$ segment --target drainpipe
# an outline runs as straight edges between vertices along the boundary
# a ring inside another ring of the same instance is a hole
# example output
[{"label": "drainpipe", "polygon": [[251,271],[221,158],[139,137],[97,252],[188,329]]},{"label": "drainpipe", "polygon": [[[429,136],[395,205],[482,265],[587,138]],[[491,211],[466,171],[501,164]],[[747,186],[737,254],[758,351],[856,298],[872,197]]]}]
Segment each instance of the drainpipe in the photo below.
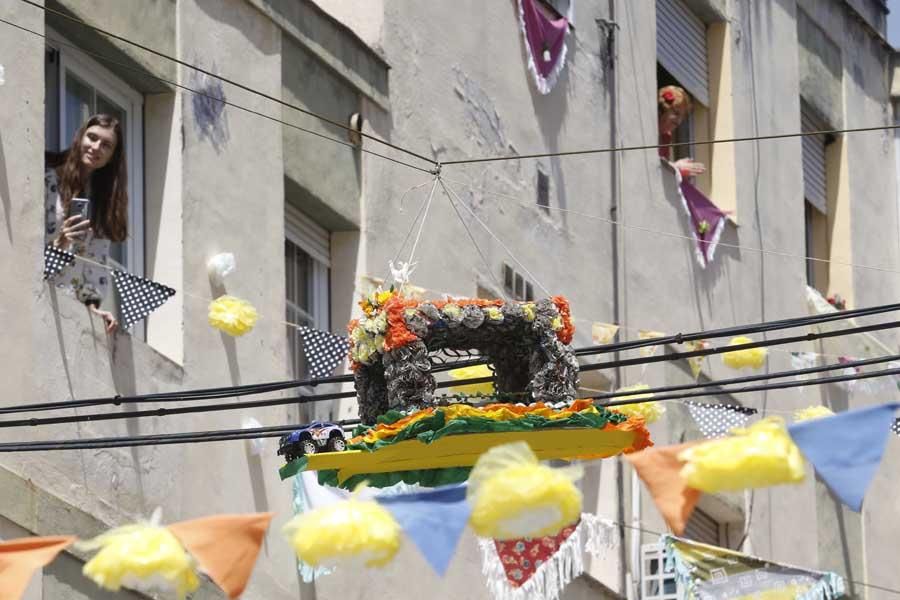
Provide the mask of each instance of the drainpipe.
[{"label": "drainpipe", "polygon": [[[598,19],[598,24],[604,29],[606,36],[606,69],[610,111],[609,147],[618,147],[618,98],[616,64],[618,53],[617,46],[616,0],[608,0],[608,19]],[[635,600],[634,569],[637,564],[633,556],[629,567],[625,530],[625,477],[623,461],[620,456],[616,461],[617,509],[616,519],[619,525],[619,556],[621,565],[619,587],[629,600]],[[612,259],[613,320],[620,325],[622,321],[622,291],[624,287],[621,281],[623,270],[620,265],[621,241],[617,225],[612,224],[610,228]],[[610,162],[610,188],[611,196],[610,219],[615,222],[621,218],[620,177],[620,158],[617,152],[610,152],[609,156]],[[622,370],[618,366],[614,372],[614,389],[622,386]],[[632,486],[632,515],[635,514],[634,501],[640,497],[635,494],[633,481]],[[639,533],[633,529],[631,545],[636,545],[634,533]],[[620,360],[620,355],[617,351],[614,356],[616,361]]]}]

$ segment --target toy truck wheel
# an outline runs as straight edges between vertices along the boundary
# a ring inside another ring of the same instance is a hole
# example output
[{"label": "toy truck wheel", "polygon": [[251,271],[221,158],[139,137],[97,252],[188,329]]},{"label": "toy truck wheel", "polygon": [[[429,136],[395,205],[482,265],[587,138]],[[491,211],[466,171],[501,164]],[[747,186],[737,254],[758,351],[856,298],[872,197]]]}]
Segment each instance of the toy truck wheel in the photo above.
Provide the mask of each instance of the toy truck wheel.
[{"label": "toy truck wheel", "polygon": [[339,435],[335,435],[328,440],[327,449],[332,452],[341,452],[346,450],[346,442],[344,438]]},{"label": "toy truck wheel", "polygon": [[315,442],[310,438],[301,440],[300,444],[304,455],[311,455],[316,454],[317,450],[317,446]]}]

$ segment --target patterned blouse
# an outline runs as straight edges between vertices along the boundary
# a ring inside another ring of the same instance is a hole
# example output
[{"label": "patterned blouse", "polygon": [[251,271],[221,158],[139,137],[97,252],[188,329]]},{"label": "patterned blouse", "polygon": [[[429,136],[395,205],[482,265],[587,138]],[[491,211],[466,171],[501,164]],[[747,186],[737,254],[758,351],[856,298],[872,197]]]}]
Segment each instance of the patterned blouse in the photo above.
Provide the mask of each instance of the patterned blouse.
[{"label": "patterned blouse", "polygon": [[[76,261],[64,268],[55,278],[57,287],[76,297],[81,303],[101,305],[109,287],[109,275],[106,270],[82,261]],[[52,244],[57,237],[65,219],[65,213],[58,189],[59,183],[55,169],[50,169],[45,172],[45,244]],[[89,230],[83,241],[73,242],[70,252],[102,264],[107,264],[110,248],[110,240],[95,237],[93,230]]]}]

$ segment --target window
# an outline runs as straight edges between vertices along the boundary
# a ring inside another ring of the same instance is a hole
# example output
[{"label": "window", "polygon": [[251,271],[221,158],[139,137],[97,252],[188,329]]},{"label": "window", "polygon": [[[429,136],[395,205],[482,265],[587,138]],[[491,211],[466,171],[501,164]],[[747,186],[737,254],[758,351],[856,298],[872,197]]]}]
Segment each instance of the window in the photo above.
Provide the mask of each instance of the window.
[{"label": "window", "polygon": [[[829,192],[827,182],[827,141],[823,135],[810,135],[802,137],[802,156],[804,191],[804,215],[806,263],[806,276],[808,285],[827,295],[829,284],[829,270],[827,261],[830,257],[830,247],[828,232],[828,196]],[[803,132],[823,131],[829,127],[817,118],[810,107],[801,101],[801,126]]]},{"label": "window", "polygon": [[112,244],[110,257],[113,264],[139,276],[144,275],[143,144],[143,96],[90,57],[72,48],[69,43],[53,45],[52,39],[65,40],[48,28],[50,43],[45,60],[46,105],[45,122],[46,150],[59,151],[68,148],[75,133],[87,118],[100,112],[114,115],[122,124],[128,169],[128,237],[124,242]]},{"label": "window", "polygon": [[549,184],[550,186],[549,176],[544,171],[539,168],[537,172],[537,203],[545,212],[549,212]]},{"label": "window", "polygon": [[684,537],[691,540],[702,543],[715,546],[722,546],[724,537],[723,526],[715,519],[705,512],[699,509],[695,509],[686,525],[684,533]]},{"label": "window", "polygon": [[509,296],[516,300],[530,301],[534,300],[534,291],[532,283],[527,281],[522,275],[513,270],[511,266],[503,264],[503,275],[504,287]]},{"label": "window", "polygon": [[[286,322],[324,330],[329,330],[329,302],[330,234],[306,215],[287,202],[285,208],[285,263],[286,285]],[[294,328],[287,327],[289,370],[294,379],[303,379],[308,375],[300,337]]]},{"label": "window", "polygon": [[665,556],[663,544],[645,544],[641,548],[640,600],[675,600],[681,596],[674,572],[665,570]]}]

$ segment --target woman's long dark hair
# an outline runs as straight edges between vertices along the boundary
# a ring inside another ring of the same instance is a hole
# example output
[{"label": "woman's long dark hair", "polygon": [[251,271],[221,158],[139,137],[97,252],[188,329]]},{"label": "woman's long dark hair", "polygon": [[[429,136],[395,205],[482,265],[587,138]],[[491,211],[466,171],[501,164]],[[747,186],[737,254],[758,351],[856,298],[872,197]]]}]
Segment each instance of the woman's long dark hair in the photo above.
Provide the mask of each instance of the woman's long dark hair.
[{"label": "woman's long dark hair", "polygon": [[113,130],[116,136],[116,144],[112,157],[106,166],[95,171],[91,176],[92,228],[95,236],[117,242],[123,241],[127,235],[127,169],[121,125],[115,117],[105,114],[97,114],[87,120],[75,134],[71,145],[65,152],[55,155],[46,155],[48,166],[57,168],[59,175],[59,193],[63,208],[67,215],[70,201],[76,192],[83,193],[88,182],[81,180],[81,168],[82,160],[81,141],[89,127],[98,126]]}]

